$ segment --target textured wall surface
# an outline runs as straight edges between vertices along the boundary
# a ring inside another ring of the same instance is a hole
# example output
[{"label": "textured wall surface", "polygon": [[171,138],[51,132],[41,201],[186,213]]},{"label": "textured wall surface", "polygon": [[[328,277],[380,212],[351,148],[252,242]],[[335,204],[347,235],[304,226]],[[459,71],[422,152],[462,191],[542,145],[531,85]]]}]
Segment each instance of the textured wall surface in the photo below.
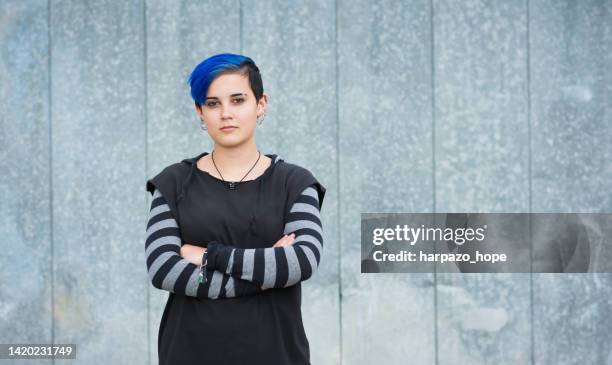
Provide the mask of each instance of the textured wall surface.
[{"label": "textured wall surface", "polygon": [[446,1],[442,0],[370,1],[361,0],[269,1],[244,0],[204,1],[136,0],[132,1],[0,0],[0,197],[0,343],[77,343],[77,363],[157,364],[157,333],[167,294],[149,284],[144,257],[145,222],[150,200],[144,182],[167,165],[211,148],[211,141],[200,129],[186,82],[191,69],[204,58],[219,52],[243,53],[257,61],[270,99],[266,119],[257,132],[257,144],[263,153],[274,153],[311,170],[328,189],[323,215],[325,253],[318,274],[303,284],[302,312],[311,348],[311,364],[612,364],[612,274],[360,274],[360,212],[612,212],[612,2],[602,0]]}]

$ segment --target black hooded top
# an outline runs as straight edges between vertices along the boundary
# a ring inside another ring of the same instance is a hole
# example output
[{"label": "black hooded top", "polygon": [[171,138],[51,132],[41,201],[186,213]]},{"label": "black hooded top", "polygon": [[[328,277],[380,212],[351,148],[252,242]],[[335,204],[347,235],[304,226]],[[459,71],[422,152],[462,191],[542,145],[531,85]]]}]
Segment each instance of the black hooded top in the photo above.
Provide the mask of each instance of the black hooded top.
[{"label": "black hooded top", "polygon": [[[170,292],[160,325],[158,347],[160,364],[247,364],[309,364],[309,344],[304,331],[301,315],[301,283],[287,287],[268,289],[253,295],[213,300],[204,296],[192,297]],[[178,224],[182,242],[206,247],[212,242],[245,249],[270,247],[283,236],[284,227],[293,204],[308,186],[315,187],[321,207],[326,190],[307,169],[286,162],[279,156],[270,153],[272,163],[260,177],[237,184],[236,190],[228,189],[227,183],[196,167],[197,160],[209,153],[205,152],[169,166],[147,182],[147,189],[152,195],[156,188],[161,192]]]}]

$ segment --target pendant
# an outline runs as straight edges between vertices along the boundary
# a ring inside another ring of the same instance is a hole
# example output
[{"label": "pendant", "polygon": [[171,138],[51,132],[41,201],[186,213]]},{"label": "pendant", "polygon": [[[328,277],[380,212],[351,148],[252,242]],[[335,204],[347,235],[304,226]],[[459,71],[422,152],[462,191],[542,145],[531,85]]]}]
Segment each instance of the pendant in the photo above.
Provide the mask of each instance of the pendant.
[{"label": "pendant", "polygon": [[228,186],[230,190],[235,190],[236,188],[236,183],[234,182],[230,182],[229,181]]}]

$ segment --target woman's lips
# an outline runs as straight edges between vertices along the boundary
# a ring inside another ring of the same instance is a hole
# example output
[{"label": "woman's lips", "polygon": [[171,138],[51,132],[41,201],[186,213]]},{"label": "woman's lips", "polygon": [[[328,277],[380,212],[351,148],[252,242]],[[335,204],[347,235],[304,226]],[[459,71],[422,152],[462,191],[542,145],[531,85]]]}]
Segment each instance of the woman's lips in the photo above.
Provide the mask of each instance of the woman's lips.
[{"label": "woman's lips", "polygon": [[238,128],[234,126],[227,126],[229,127],[225,127],[221,128],[222,131],[227,132],[232,131]]}]

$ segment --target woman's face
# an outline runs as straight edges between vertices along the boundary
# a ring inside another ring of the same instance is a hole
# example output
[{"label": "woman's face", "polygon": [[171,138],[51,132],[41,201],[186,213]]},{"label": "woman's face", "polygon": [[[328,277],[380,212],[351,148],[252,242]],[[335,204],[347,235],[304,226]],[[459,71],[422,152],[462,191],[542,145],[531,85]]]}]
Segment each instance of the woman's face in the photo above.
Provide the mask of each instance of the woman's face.
[{"label": "woman's face", "polygon": [[[226,147],[231,147],[241,145],[253,139],[257,116],[262,114],[265,110],[267,96],[264,94],[258,103],[249,84],[248,77],[235,73],[219,75],[209,86],[206,97],[201,109],[196,107],[196,110],[207,127],[209,134],[216,144]],[[228,126],[235,127],[228,129],[221,129]]]}]

